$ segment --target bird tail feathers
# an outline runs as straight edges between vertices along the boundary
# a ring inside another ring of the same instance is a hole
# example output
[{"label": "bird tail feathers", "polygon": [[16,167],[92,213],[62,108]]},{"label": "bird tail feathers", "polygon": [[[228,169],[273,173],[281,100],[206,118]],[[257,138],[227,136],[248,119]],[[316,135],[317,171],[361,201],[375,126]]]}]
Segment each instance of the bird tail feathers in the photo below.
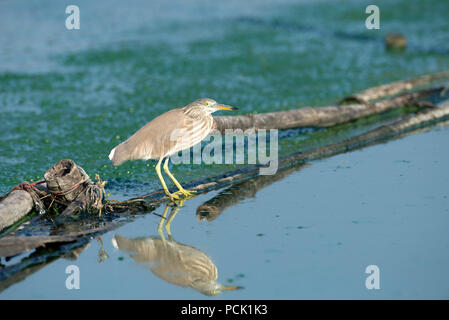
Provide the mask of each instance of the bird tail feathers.
[{"label": "bird tail feathers", "polygon": [[121,144],[116,147],[112,149],[109,155],[109,159],[112,161],[114,166],[117,166],[128,160],[130,160],[129,159],[125,151],[124,149],[123,151],[123,145]]}]

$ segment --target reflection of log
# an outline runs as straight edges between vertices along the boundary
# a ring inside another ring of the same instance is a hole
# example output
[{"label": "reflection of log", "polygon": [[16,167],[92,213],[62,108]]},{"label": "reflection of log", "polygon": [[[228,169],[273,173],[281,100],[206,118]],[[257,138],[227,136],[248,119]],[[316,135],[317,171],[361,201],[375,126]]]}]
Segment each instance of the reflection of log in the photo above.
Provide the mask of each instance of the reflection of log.
[{"label": "reflection of log", "polygon": [[26,191],[20,190],[13,191],[6,197],[0,202],[0,230],[13,224],[20,219],[29,213],[32,209],[34,204],[31,195]]},{"label": "reflection of log", "polygon": [[222,191],[216,196],[202,204],[197,208],[196,213],[198,220],[206,220],[210,221],[214,220],[227,208],[233,206],[247,198],[254,197],[257,192],[269,185],[284,178],[291,173],[304,167],[307,165],[302,165],[300,166],[281,171],[275,175],[271,176],[259,176],[253,179],[236,184]]},{"label": "reflection of log", "polygon": [[0,239],[0,256],[4,256],[7,257],[16,255],[20,253],[29,251],[30,250],[41,246],[44,244],[56,242],[70,242],[76,240],[76,236],[33,236],[25,237],[7,236]]},{"label": "reflection of log", "polygon": [[[24,280],[29,276],[37,272],[58,258],[54,257],[47,260],[33,264],[27,264],[26,262],[19,266],[13,265],[19,270],[7,270],[10,268],[6,267],[4,270],[0,270],[0,292],[4,291],[11,286]],[[2,273],[6,273],[3,277]],[[23,266],[23,268],[19,267]]]},{"label": "reflection of log", "polygon": [[61,255],[65,258],[72,260],[76,260],[81,253],[89,244],[88,239],[84,239],[84,240],[77,242],[62,244],[64,245],[53,243],[47,244],[47,246],[38,248],[28,256],[23,258],[20,262],[0,269],[0,292],[5,291],[8,287],[24,280],[31,275],[58,259]]},{"label": "reflection of log", "polygon": [[62,243],[73,242],[82,237],[89,236],[93,235],[100,232],[105,232],[113,229],[117,226],[113,223],[109,223],[108,225],[101,227],[93,228],[81,231],[69,232],[63,235],[37,236],[29,236],[25,237],[21,236],[7,236],[0,238],[0,257],[4,257],[13,256],[23,252],[26,252],[33,249],[49,243]]}]

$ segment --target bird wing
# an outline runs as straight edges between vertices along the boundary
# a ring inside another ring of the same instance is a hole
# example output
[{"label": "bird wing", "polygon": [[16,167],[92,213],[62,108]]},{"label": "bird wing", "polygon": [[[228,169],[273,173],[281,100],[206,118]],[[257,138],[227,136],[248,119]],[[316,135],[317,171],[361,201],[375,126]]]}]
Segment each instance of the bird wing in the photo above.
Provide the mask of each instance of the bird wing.
[{"label": "bird wing", "polygon": [[140,129],[128,139],[116,147],[113,154],[114,162],[119,164],[127,160],[134,160],[141,159],[145,160],[152,159],[158,159],[162,157],[168,156],[197,144],[207,136],[211,130],[213,125],[213,118],[209,114],[201,117],[193,117],[185,113],[183,108],[177,108],[169,111],[155,118]]},{"label": "bird wing", "polygon": [[172,149],[170,150],[169,154],[172,154],[182,150],[187,149],[197,144],[203,140],[210,132],[212,128],[213,124],[213,120],[211,116],[207,116],[200,119],[195,118],[185,115],[183,122],[182,129],[178,130],[175,135],[176,137],[176,142]]},{"label": "bird wing", "polygon": [[180,108],[169,111],[155,118],[140,129],[129,138],[118,146],[115,151],[115,157],[126,157],[126,160],[134,160],[141,159],[145,160],[152,159],[157,159],[166,155],[178,142],[174,133],[178,132],[184,125],[184,117],[183,112]]}]

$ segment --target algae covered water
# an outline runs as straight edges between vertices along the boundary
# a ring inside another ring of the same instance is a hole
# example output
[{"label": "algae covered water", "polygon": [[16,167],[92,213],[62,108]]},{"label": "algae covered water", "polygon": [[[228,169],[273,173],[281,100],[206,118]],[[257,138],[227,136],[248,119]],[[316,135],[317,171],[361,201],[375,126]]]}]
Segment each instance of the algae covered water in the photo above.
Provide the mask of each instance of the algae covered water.
[{"label": "algae covered water", "polygon": [[[366,1],[265,1],[179,1],[163,2],[79,1],[81,29],[68,31],[65,27],[65,5],[55,2],[4,1],[0,5],[0,193],[4,194],[23,180],[37,181],[51,164],[65,158],[71,158],[93,177],[97,173],[107,181],[107,190],[113,199],[124,200],[160,188],[152,162],[134,161],[114,168],[107,157],[112,148],[158,114],[205,96],[240,108],[240,113],[279,111],[306,106],[319,106],[334,103],[344,96],[371,86],[449,69],[449,57],[447,12],[449,5],[446,1],[395,1],[380,4],[381,29],[366,30]],[[216,268],[219,283],[244,288],[215,295],[219,299],[388,298],[449,298],[448,266],[449,176],[448,126],[440,125],[418,134],[316,162],[263,184],[249,196],[248,185],[237,191],[248,196],[232,202],[213,220],[199,220],[198,207],[234,190],[217,190],[184,202],[171,223],[173,247],[188,246],[193,254],[205,254]],[[115,236],[152,243],[161,238],[158,228],[159,216],[146,214],[123,222],[119,228],[89,242],[76,254],[48,260],[28,267],[26,276],[13,278],[3,271],[0,298],[118,298],[187,299],[208,298],[198,288],[171,283],[144,261],[138,261],[130,250],[120,249]],[[377,125],[395,116],[391,114],[325,130],[288,130],[280,134],[279,149],[280,156],[337,141]],[[235,169],[237,165],[182,165],[171,165],[171,171],[183,182],[198,180]],[[409,38],[406,51],[385,51],[383,39],[390,32],[401,32]],[[365,285],[366,266],[377,265],[380,272],[380,290],[368,290]],[[68,290],[65,285],[69,265],[77,265],[80,271],[80,290]],[[2,270],[10,272],[17,261],[26,261],[29,253],[0,261]],[[163,215],[164,206],[155,211]]]}]

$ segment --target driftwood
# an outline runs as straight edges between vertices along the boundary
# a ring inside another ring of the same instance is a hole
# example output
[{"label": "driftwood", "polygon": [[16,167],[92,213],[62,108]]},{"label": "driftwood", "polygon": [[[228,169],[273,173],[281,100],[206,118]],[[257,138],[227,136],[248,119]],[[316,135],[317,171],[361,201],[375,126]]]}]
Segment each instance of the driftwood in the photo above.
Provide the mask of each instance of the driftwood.
[{"label": "driftwood", "polygon": [[27,191],[21,190],[16,190],[11,192],[10,192],[8,196],[3,199],[0,203],[0,230],[1,230],[13,224],[29,213],[33,209],[34,205],[33,200],[31,196]]},{"label": "driftwood", "polygon": [[422,90],[417,92],[409,93],[390,99],[383,100],[372,104],[366,103],[312,108],[308,107],[287,111],[236,116],[222,116],[214,118],[217,130],[223,134],[230,129],[240,129],[244,131],[251,129],[267,129],[285,129],[305,127],[310,128],[316,128],[329,127],[387,111],[392,109],[406,106],[429,107],[430,105],[423,102],[423,98],[429,94],[427,90]]},{"label": "driftwood", "polygon": [[399,81],[371,88],[355,94],[343,99],[341,103],[354,103],[347,105],[316,107],[306,107],[299,109],[277,112],[236,116],[226,116],[214,117],[217,130],[222,133],[226,133],[226,129],[240,129],[244,131],[250,129],[286,129],[304,127],[328,127],[354,120],[364,117],[384,112],[391,109],[407,106],[425,107],[429,106],[421,101],[428,93],[425,89],[417,92],[403,94],[392,99],[387,99],[373,103],[371,101],[401,93],[403,92],[434,81],[449,78],[449,72],[442,72],[423,76],[407,80]]},{"label": "driftwood", "polygon": [[416,78],[394,82],[376,87],[367,89],[358,93],[349,96],[343,99],[342,102],[368,103],[371,101],[403,92],[408,90],[412,90],[418,86],[429,83],[435,81],[449,78],[449,71],[434,74],[421,76]]}]

